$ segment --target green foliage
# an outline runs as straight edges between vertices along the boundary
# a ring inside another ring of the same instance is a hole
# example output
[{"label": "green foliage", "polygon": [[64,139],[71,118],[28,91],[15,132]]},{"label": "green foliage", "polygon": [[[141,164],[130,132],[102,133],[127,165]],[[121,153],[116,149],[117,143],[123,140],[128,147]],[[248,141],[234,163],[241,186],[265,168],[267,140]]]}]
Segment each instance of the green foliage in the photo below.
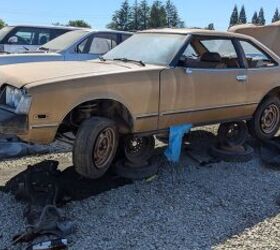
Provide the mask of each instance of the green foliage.
[{"label": "green foliage", "polygon": [[257,23],[257,24],[261,25],[265,25],[266,22],[264,13],[264,9],[262,7],[259,12]]},{"label": "green foliage", "polygon": [[149,28],[150,12],[150,8],[146,0],[142,0],[139,6],[139,30],[144,30]]},{"label": "green foliage", "polygon": [[239,14],[237,5],[236,4],[231,15],[230,20],[230,27],[235,25],[239,23]]},{"label": "green foliage", "polygon": [[118,30],[135,31],[140,30],[144,30],[149,28],[172,27],[177,27],[179,28],[184,27],[184,23],[179,16],[176,6],[172,2],[171,0],[167,0],[165,5],[161,2],[163,1],[155,0],[151,6],[149,5],[147,0],[141,0],[141,2],[138,0],[134,0],[134,3],[132,7],[129,6],[128,0],[125,0],[122,4],[120,10],[115,11],[111,23],[106,26],[112,29]]},{"label": "green foliage", "polygon": [[206,29],[211,30],[215,30],[214,23],[210,23],[206,28]]},{"label": "green foliage", "polygon": [[179,16],[177,8],[171,1],[172,0],[167,0],[165,7],[166,13],[167,22],[167,26],[170,28],[176,27],[180,27],[184,26],[184,25]]},{"label": "green foliage", "polygon": [[87,28],[91,28],[91,26],[83,20],[70,20],[67,25],[68,26],[76,27]]},{"label": "green foliage", "polygon": [[279,21],[280,19],[279,9],[277,8],[276,8],[274,16],[273,15],[272,23]]},{"label": "green foliage", "polygon": [[0,28],[1,30],[4,26],[8,25],[1,19],[0,20]]},{"label": "green foliage", "polygon": [[244,5],[243,5],[240,12],[239,19],[238,23],[241,24],[246,24],[247,22],[247,18],[245,9]]},{"label": "green foliage", "polygon": [[157,0],[155,0],[151,8],[150,21],[150,28],[155,28],[166,27],[167,25],[167,14],[164,6],[161,1]]},{"label": "green foliage", "polygon": [[133,22],[132,15],[131,7],[130,6],[128,0],[125,0],[121,5],[120,9],[116,11],[115,12],[112,18],[112,22],[106,26],[108,27],[108,28],[116,30],[128,31],[133,30],[132,23]]},{"label": "green foliage", "polygon": [[258,24],[258,14],[255,10],[253,17],[252,16],[252,21],[250,21],[254,24]]}]

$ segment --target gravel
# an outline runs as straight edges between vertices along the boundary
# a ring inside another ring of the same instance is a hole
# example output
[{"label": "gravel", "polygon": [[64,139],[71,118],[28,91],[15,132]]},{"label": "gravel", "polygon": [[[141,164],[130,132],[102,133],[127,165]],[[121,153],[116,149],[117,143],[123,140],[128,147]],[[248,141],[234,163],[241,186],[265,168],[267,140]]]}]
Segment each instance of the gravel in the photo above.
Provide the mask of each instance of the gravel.
[{"label": "gravel", "polygon": [[[69,237],[70,249],[218,249],[279,249],[280,223],[280,209],[276,202],[279,196],[280,172],[265,168],[257,155],[250,163],[219,163],[204,167],[200,167],[196,161],[190,159],[187,153],[183,153],[181,163],[177,166],[168,165],[162,156],[158,156],[152,164],[161,164],[159,175],[151,181],[142,181],[109,191],[82,201],[69,203],[64,209],[68,217],[77,224],[77,232]],[[22,217],[22,205],[18,203],[10,196],[0,192],[0,226],[0,250],[4,247],[8,239],[23,228]],[[20,166],[41,161],[42,157],[35,157],[0,163],[0,174],[5,173],[11,168],[16,170]],[[45,155],[44,159],[52,158],[61,159],[64,167],[71,162],[71,154]],[[201,150],[212,142],[207,136],[202,142]],[[14,249],[22,249],[22,245]]]}]

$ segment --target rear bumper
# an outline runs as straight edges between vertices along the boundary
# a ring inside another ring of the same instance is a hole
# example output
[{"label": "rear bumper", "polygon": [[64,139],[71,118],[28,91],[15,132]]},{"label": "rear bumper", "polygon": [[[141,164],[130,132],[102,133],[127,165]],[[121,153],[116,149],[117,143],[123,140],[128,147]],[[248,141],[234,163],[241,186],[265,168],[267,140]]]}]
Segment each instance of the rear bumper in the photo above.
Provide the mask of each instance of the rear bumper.
[{"label": "rear bumper", "polygon": [[16,114],[6,110],[0,108],[0,134],[13,135],[22,135],[27,133],[28,131],[28,119],[27,115],[22,115]]}]

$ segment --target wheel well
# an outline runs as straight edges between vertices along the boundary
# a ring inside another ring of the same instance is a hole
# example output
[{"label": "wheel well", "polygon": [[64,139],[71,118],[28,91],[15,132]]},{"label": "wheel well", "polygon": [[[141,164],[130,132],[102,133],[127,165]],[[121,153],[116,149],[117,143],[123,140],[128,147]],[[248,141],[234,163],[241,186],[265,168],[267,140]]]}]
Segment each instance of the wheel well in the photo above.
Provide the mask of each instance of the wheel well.
[{"label": "wheel well", "polygon": [[280,99],[280,87],[277,87],[273,89],[268,92],[261,101],[260,103],[261,103],[266,99],[270,97],[276,96],[277,97]]},{"label": "wheel well", "polygon": [[121,103],[117,101],[108,99],[100,99],[96,100],[89,101],[82,103],[70,111],[64,119],[58,130],[58,134],[69,132],[76,132],[79,127],[83,121],[92,117],[96,116],[101,117],[105,117],[114,120],[119,128],[120,133],[124,134],[131,133],[133,126],[133,118],[128,109]]}]

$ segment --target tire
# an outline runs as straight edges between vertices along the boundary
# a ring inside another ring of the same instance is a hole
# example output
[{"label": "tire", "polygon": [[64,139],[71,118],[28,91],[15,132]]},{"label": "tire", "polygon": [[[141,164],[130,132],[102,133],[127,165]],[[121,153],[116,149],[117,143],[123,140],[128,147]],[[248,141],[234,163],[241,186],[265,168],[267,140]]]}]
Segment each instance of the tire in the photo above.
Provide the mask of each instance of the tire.
[{"label": "tire", "polygon": [[218,133],[218,139],[221,145],[230,146],[237,146],[242,145],[246,142],[248,135],[248,129],[245,122],[240,121],[242,122],[234,122],[224,123],[219,126]]},{"label": "tire", "polygon": [[248,128],[251,135],[256,138],[263,141],[264,140],[269,140],[273,138],[277,133],[279,129],[280,123],[280,102],[278,98],[276,97],[270,97],[272,98],[268,98],[261,103],[251,120],[247,122]]},{"label": "tire", "polygon": [[118,146],[119,135],[117,127],[114,121],[104,118],[95,117],[87,120],[81,125],[78,131],[74,145],[73,152],[73,160],[75,168],[78,173],[84,177],[92,179],[97,179],[103,176],[110,167],[115,156]]},{"label": "tire", "polygon": [[132,167],[128,165],[123,161],[118,161],[114,167],[114,170],[115,174],[123,178],[125,178],[133,180],[139,180],[143,179],[148,178],[157,174],[159,169],[159,166],[156,164],[151,166],[151,165],[144,166],[140,167]]},{"label": "tire", "polygon": [[247,145],[243,145],[245,150],[241,152],[237,152],[221,149],[219,147],[215,146],[211,147],[210,152],[211,155],[216,158],[223,161],[228,162],[247,162],[253,159],[254,155],[254,150],[251,146]]},{"label": "tire", "polygon": [[137,165],[138,164],[144,163],[148,161],[153,155],[155,151],[155,140],[154,136],[137,137],[133,136],[128,136],[124,138],[123,143],[124,157],[130,162]]}]

